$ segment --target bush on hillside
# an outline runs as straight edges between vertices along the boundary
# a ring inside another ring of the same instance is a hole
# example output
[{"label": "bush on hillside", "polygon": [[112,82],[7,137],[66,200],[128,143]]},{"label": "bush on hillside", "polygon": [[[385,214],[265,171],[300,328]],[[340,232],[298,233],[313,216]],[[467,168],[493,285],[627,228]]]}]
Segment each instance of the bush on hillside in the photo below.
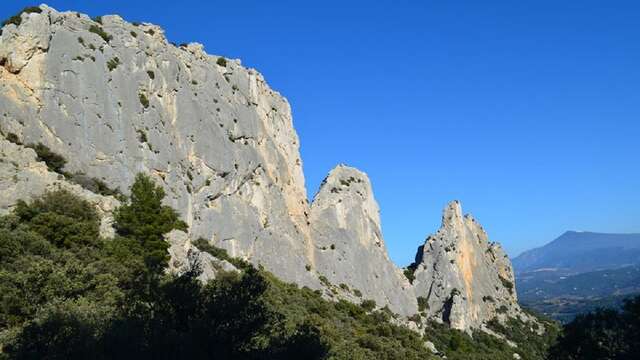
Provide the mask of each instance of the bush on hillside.
[{"label": "bush on hillside", "polygon": [[17,26],[21,25],[22,19],[21,15],[24,13],[41,13],[42,11],[43,10],[39,7],[35,6],[29,6],[31,7],[26,7],[23,9],[17,14],[12,16],[1,23],[3,27],[9,24],[14,24]]},{"label": "bush on hillside", "polygon": [[549,359],[553,360],[568,359],[582,359],[586,360],[597,359],[635,359],[640,352],[640,296],[626,301],[621,311],[609,309],[598,309],[590,313],[579,315],[570,323],[564,326],[564,331],[558,342],[550,351]]}]

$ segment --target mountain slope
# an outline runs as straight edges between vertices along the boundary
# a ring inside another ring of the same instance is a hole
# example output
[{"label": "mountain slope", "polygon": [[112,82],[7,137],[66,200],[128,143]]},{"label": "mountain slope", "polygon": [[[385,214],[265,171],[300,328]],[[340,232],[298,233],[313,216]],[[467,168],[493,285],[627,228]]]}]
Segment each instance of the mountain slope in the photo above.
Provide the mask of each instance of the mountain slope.
[{"label": "mountain slope", "polygon": [[562,321],[570,321],[578,314],[592,310],[599,306],[620,306],[625,298],[640,291],[640,234],[611,234],[569,231],[545,246],[525,252],[513,260],[517,278],[517,288],[521,303],[527,307]]}]

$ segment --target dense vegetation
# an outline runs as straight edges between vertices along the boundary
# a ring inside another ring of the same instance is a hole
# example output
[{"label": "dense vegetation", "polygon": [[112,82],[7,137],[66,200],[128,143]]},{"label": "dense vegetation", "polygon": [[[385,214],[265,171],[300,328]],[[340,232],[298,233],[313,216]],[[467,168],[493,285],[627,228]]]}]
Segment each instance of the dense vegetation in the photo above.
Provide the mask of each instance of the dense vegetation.
[{"label": "dense vegetation", "polygon": [[[507,324],[501,324],[495,320],[489,322],[489,328],[517,345],[517,348],[513,348],[506,342],[494,336],[481,331],[475,331],[471,336],[463,332],[450,329],[441,324],[431,323],[424,336],[434,343],[437,349],[443,349],[449,360],[473,360],[477,359],[510,360],[514,358],[512,354],[516,353],[523,359],[545,359],[549,346],[554,343],[559,331],[559,327],[553,320],[538,318],[540,325],[533,322],[527,323],[513,319],[509,320]],[[538,326],[544,326],[546,330],[540,335],[533,335]]]},{"label": "dense vegetation", "polygon": [[[238,260],[233,262],[244,270],[240,273],[224,273],[215,280],[204,284],[197,280],[198,268],[179,276],[165,274],[168,256],[164,233],[185,227],[173,210],[160,204],[165,193],[147,177],[140,175],[132,187],[130,199],[115,212],[116,238],[104,239],[99,236],[99,217],[90,204],[63,190],[48,193],[30,203],[20,202],[13,213],[0,219],[0,340],[4,358],[97,359],[120,358],[214,358],[218,359],[297,358],[340,358],[424,359],[430,357],[419,335],[389,322],[389,314],[381,311],[368,312],[360,306],[345,302],[327,302],[317,292],[281,282],[265,271],[256,269]],[[213,247],[208,250],[224,257],[223,252]]]},{"label": "dense vegetation", "polygon": [[[434,324],[428,329],[425,337],[394,323],[396,315],[385,309],[376,310],[374,301],[364,301],[361,306],[346,301],[328,302],[317,291],[282,282],[266,271],[254,267],[201,240],[195,242],[202,250],[232,262],[241,271],[220,273],[218,277],[205,284],[198,280],[199,264],[191,264],[193,270],[179,276],[167,274],[165,270],[169,259],[164,234],[173,229],[186,229],[174,210],[161,204],[165,193],[147,177],[139,174],[131,189],[130,196],[114,214],[117,236],[112,239],[101,239],[99,232],[99,218],[92,205],[63,190],[50,192],[30,203],[20,202],[11,214],[0,218],[0,359],[108,359],[119,358],[152,359],[172,358],[259,359],[427,359],[434,357],[425,346],[425,339],[429,339],[451,359],[510,359],[515,351],[496,337],[480,333],[471,336]],[[543,338],[527,343],[527,333],[518,322],[503,331],[520,336],[511,340],[527,344],[517,351],[526,359],[542,359],[540,353],[546,346]]]},{"label": "dense vegetation", "polygon": [[610,309],[599,309],[589,313],[577,316],[571,323],[565,325],[563,334],[559,339],[556,345],[550,350],[549,360],[572,360],[577,359],[584,360],[607,359],[626,360],[637,359],[640,353],[640,296],[636,298],[626,301],[621,311]]}]

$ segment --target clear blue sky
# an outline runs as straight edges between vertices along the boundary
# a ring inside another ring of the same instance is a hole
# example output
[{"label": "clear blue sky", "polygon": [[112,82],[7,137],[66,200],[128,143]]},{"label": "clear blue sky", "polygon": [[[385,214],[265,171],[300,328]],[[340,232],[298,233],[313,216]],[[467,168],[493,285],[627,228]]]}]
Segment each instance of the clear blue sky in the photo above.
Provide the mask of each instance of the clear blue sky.
[{"label": "clear blue sky", "polygon": [[[163,26],[171,42],[199,41],[212,53],[240,59],[263,73],[270,85],[289,99],[300,138],[308,191],[312,197],[322,179],[335,164],[344,162],[368,172],[382,210],[383,230],[392,259],[402,266],[410,262],[426,235],[437,230],[443,206],[451,199],[461,199],[465,210],[478,218],[493,240],[500,241],[512,256],[526,249],[546,243],[568,229],[608,232],[640,232],[640,3],[636,1],[564,1],[552,0],[508,1],[317,1],[222,1],[75,1],[53,0],[48,3],[59,10],[76,10],[94,15],[117,13],[131,21],[149,21]],[[1,1],[0,12],[6,18],[27,4],[21,1]]]}]

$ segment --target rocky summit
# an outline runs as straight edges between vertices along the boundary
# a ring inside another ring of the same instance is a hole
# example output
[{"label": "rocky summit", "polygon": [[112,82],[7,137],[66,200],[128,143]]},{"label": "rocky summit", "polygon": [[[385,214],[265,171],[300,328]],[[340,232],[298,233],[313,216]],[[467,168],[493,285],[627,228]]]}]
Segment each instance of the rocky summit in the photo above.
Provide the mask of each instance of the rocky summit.
[{"label": "rocky summit", "polygon": [[[517,303],[510,261],[498,244],[491,243],[479,223],[470,216],[463,216],[458,201],[447,205],[440,229],[419,248],[415,263],[403,272],[388,257],[381,229],[379,210],[369,178],[362,171],[341,165],[331,170],[311,204],[307,199],[298,139],[287,100],[269,87],[258,71],[242,66],[240,61],[207,54],[199,43],[176,46],[167,41],[161,28],[148,23],[132,24],[115,15],[92,19],[76,12],[59,12],[43,4],[35,11],[22,12],[19,21],[3,26],[0,42],[0,211],[7,214],[19,200],[28,200],[52,188],[63,187],[96,205],[102,218],[102,235],[112,234],[111,213],[119,203],[118,198],[100,189],[127,190],[138,172],[148,173],[166,192],[165,202],[177,210],[188,226],[188,233],[172,232],[167,239],[171,242],[172,270],[183,269],[197,239],[226,250],[230,256],[239,257],[266,268],[281,279],[322,291],[329,298],[340,298],[355,302],[371,299],[405,318],[435,319],[462,330],[481,328],[489,320],[523,315]],[[205,268],[202,277],[214,277],[217,269],[233,266],[204,252],[196,253]],[[65,160],[58,167],[43,163],[42,149]]]},{"label": "rocky summit", "polygon": [[427,311],[430,316],[439,318],[458,329],[465,329],[482,326],[486,320],[498,317],[510,317],[525,316],[518,306],[514,283],[514,275],[509,259],[499,244],[490,242],[486,233],[480,224],[470,215],[463,216],[459,201],[453,201],[444,210],[441,227],[436,234],[429,236],[424,245],[420,247],[414,265],[414,286],[416,295],[425,297]]}]

